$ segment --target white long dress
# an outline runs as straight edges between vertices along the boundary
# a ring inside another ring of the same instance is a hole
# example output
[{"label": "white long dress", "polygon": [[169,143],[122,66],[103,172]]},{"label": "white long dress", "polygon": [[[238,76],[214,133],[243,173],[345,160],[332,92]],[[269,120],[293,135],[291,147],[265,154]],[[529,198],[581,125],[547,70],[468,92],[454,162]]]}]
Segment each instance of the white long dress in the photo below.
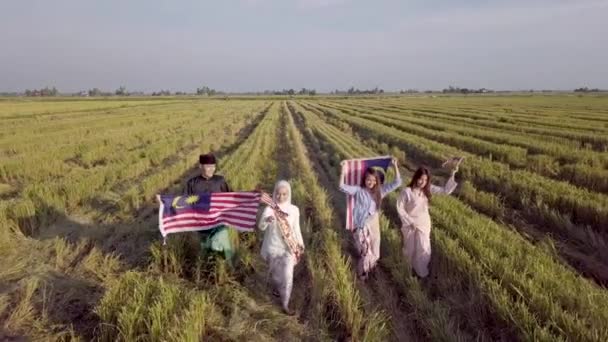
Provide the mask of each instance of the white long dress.
[{"label": "white long dress", "polygon": [[[430,239],[431,223],[431,218],[429,212],[429,203],[425,194],[418,189],[413,189],[410,187],[406,187],[401,192],[397,200],[397,209],[402,223],[401,230],[403,237],[403,251],[405,256],[409,263],[414,269],[417,275],[421,277],[425,277],[429,274],[428,267],[431,257],[431,243]],[[432,194],[439,194],[450,195],[456,188],[457,184],[454,179],[454,175],[452,175],[443,187],[431,185],[430,189]]]},{"label": "white long dress", "polygon": [[[265,222],[267,218],[275,215],[273,210],[269,207],[266,207],[262,214],[258,226],[260,230],[265,231],[261,252],[263,259],[268,263],[270,274],[275,285],[281,296],[282,304],[285,309],[288,308],[288,304],[290,299],[293,283],[293,273],[296,262],[296,259],[284,241],[276,217],[271,223]],[[287,221],[294,237],[297,242],[302,246],[304,245],[299,223],[300,215],[298,207],[289,203],[291,198],[291,191],[289,187],[289,200],[285,203],[279,204],[280,209],[288,214]]]}]

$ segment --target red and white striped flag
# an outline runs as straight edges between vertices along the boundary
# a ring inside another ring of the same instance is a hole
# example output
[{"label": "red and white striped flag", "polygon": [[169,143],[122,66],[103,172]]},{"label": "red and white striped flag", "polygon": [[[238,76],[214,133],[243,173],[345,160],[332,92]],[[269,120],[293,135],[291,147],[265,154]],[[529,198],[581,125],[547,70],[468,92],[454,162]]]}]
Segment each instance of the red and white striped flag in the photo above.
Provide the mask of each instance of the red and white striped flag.
[{"label": "red and white striped flag", "polygon": [[[370,167],[379,167],[386,170],[390,164],[392,157],[390,156],[384,156],[380,157],[344,160],[346,164],[345,177],[345,185],[361,185],[364,173]],[[352,230],[355,228],[353,214],[355,199],[353,195],[346,195],[346,230]]]},{"label": "red and white striped flag", "polygon": [[272,206],[276,205],[273,200],[271,196],[267,193],[265,192],[261,192],[261,197],[260,202],[272,207]]},{"label": "red and white striped flag", "polygon": [[256,218],[261,196],[260,192],[226,192],[224,193],[207,193],[192,195],[175,196],[169,195],[162,195],[156,196],[160,203],[159,214],[159,228],[163,238],[172,233],[206,230],[223,225],[228,225],[240,231],[254,231],[256,222]]},{"label": "red and white striped flag", "polygon": [[287,214],[281,210],[279,206],[278,205],[268,193],[262,191],[261,195],[260,202],[265,204],[267,205],[276,212],[284,216],[287,216]]}]

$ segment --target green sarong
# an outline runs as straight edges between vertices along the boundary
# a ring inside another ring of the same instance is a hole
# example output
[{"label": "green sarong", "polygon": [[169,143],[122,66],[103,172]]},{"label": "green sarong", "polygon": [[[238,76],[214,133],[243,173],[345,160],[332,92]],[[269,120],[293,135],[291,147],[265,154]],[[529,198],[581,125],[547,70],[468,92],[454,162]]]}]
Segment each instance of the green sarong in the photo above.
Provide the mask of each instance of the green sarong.
[{"label": "green sarong", "polygon": [[233,252],[230,240],[228,227],[224,225],[212,229],[204,231],[199,231],[201,248],[203,252],[211,251],[216,252],[223,252],[225,259],[230,263],[232,263]]}]

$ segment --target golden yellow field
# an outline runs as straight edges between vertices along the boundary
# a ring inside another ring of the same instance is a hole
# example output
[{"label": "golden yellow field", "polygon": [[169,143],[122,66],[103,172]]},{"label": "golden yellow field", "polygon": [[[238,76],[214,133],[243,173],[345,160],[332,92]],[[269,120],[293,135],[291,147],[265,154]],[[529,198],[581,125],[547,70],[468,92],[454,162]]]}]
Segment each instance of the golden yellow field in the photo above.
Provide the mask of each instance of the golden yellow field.
[{"label": "golden yellow field", "polygon": [[[197,98],[191,97],[27,100],[18,98],[0,98],[0,340],[198,341],[337,340],[377,341],[438,340],[608,341],[608,96],[536,95],[532,96],[307,97]],[[220,159],[218,170],[235,190],[271,189],[278,178],[292,182],[295,203],[304,214],[301,224],[307,249],[304,260],[296,269],[292,303],[298,314],[294,317],[285,316],[267,286],[267,269],[259,254],[262,234],[231,232],[238,252],[234,269],[220,259],[201,259],[196,234],[171,235],[163,247],[158,228],[156,193],[180,193],[186,180],[197,173],[198,154],[214,151]],[[433,254],[430,277],[423,281],[413,276],[403,257],[394,195],[385,199],[381,222],[382,250],[379,271],[365,283],[355,277],[351,238],[343,228],[344,198],[337,188],[341,159],[387,154],[398,157],[406,180],[419,165],[428,165],[439,184],[449,173],[440,166],[448,156],[465,156],[456,180],[460,183],[454,196],[433,199]]]}]

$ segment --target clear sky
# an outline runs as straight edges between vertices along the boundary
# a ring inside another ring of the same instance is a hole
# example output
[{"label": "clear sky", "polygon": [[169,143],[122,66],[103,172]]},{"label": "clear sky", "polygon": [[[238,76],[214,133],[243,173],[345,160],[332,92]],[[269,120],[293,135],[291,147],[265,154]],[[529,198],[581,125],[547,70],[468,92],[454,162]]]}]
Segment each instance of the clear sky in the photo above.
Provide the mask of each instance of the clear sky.
[{"label": "clear sky", "polygon": [[203,85],[226,91],[241,91],[306,87],[324,91],[336,89],[381,87],[386,90],[409,89],[441,89],[450,85],[475,88],[510,89],[571,89],[581,86],[608,88],[608,0],[376,0],[233,0],[218,1],[183,0],[0,0],[0,91],[21,91],[27,88],[55,86],[62,91],[77,91],[96,87],[111,91],[124,84],[128,90],[153,91],[162,89],[192,91]]}]

